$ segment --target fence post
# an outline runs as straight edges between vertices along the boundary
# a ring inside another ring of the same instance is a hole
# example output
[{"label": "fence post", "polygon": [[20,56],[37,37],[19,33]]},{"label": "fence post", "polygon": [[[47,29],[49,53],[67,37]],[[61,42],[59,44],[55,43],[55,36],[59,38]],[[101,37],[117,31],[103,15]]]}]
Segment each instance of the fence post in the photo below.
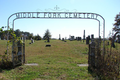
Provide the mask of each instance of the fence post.
[{"label": "fence post", "polygon": [[92,41],[89,45],[89,49],[88,62],[90,68],[95,68],[95,43],[93,39]]},{"label": "fence post", "polygon": [[14,47],[15,47],[14,44],[15,40],[14,42],[14,38],[13,36],[12,43],[13,41],[12,46],[12,58],[13,68],[15,66],[14,57],[14,52],[15,54]]},{"label": "fence post", "polygon": [[25,36],[24,34],[23,41],[23,63],[25,63]]}]

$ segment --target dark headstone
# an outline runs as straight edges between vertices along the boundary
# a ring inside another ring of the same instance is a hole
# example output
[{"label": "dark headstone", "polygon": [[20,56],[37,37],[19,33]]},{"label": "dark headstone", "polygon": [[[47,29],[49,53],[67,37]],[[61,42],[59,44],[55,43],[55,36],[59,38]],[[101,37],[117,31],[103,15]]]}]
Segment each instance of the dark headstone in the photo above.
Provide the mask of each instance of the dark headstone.
[{"label": "dark headstone", "polygon": [[62,38],[62,41],[64,41],[64,38]]},{"label": "dark headstone", "polygon": [[90,40],[90,36],[88,36],[89,41]]},{"label": "dark headstone", "polygon": [[91,39],[94,39],[94,34],[92,34],[91,37]]},{"label": "dark headstone", "polygon": [[61,40],[61,37],[59,33],[59,40]]},{"label": "dark headstone", "polygon": [[83,40],[85,40],[85,31],[84,29]]},{"label": "dark headstone", "polygon": [[89,44],[89,37],[86,37],[86,44]]},{"label": "dark headstone", "polygon": [[79,37],[80,42],[81,41],[81,37]]},{"label": "dark headstone", "polygon": [[76,40],[78,40],[78,37],[76,37]]},{"label": "dark headstone", "polygon": [[74,36],[71,36],[71,40],[74,40]]},{"label": "dark headstone", "polygon": [[94,38],[94,34],[92,34],[91,37],[91,42],[93,42]]},{"label": "dark headstone", "polygon": [[47,44],[46,47],[51,47],[51,45],[49,44]]},{"label": "dark headstone", "polygon": [[47,42],[50,42],[49,37],[48,35]]},{"label": "dark headstone", "polygon": [[80,37],[77,37],[77,41],[81,40],[80,39]]}]

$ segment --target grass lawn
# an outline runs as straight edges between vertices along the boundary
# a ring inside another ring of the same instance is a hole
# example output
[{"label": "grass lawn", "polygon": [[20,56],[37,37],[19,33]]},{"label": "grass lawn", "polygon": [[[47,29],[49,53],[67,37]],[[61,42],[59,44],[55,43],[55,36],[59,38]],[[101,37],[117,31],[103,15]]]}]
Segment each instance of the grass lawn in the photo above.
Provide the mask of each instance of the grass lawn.
[{"label": "grass lawn", "polygon": [[[0,74],[3,78],[3,79],[18,80],[92,80],[94,79],[90,73],[88,73],[88,67],[80,67],[76,65],[78,64],[84,64],[88,63],[88,54],[87,56],[88,49],[88,45],[79,41],[69,41],[65,42],[58,40],[50,40],[50,43],[45,43],[45,41],[43,40],[39,41],[35,41],[35,43],[31,44],[28,43],[31,41],[27,40],[25,46],[26,63],[36,63],[39,65],[37,66],[29,66],[25,65],[19,66],[13,69],[9,70],[3,70]],[[0,40],[0,55],[1,53],[2,55],[6,48],[6,41]],[[45,47],[46,44],[51,44],[51,47]],[[0,79],[2,79],[1,77]]]}]

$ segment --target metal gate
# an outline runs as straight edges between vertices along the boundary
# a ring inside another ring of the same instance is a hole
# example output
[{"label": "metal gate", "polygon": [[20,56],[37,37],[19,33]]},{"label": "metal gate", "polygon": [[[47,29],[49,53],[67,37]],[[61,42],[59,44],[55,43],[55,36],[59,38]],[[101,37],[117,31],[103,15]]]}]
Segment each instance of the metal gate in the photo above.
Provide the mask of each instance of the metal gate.
[{"label": "metal gate", "polygon": [[[104,54],[105,44],[105,19],[100,15],[96,13],[80,12],[75,12],[77,11],[73,12],[54,12],[55,11],[62,11],[58,9],[60,9],[60,8],[56,6],[54,9],[55,10],[51,9],[49,10],[53,10],[53,12],[48,12],[44,11],[46,12],[21,12],[15,13],[9,16],[7,23],[7,29],[9,29],[9,22],[12,17],[13,17],[13,21],[12,19],[13,24],[12,27],[14,31],[14,21],[18,19],[30,19],[32,18],[37,19],[35,18],[44,19],[93,19],[97,21],[98,21],[99,25],[98,23],[99,31],[98,38],[100,38],[100,22],[102,19],[103,33],[103,55],[106,55]],[[18,64],[21,64],[25,62],[25,44],[24,40],[22,45],[16,45],[18,44],[13,41],[14,42],[12,48],[13,52],[12,50],[12,58],[13,64],[14,66]],[[7,40],[8,42],[9,37],[8,35]],[[8,45],[7,47],[7,52],[8,50]],[[9,36],[9,31],[8,34]],[[62,10],[64,10],[63,8]],[[66,11],[68,11],[67,9]]]}]

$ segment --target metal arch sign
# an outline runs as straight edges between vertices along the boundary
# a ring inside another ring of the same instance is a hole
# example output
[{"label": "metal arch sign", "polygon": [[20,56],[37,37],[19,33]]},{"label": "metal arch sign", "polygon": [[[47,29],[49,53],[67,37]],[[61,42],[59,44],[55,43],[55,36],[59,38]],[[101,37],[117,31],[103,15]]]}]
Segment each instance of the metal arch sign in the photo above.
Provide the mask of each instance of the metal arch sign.
[{"label": "metal arch sign", "polygon": [[52,18],[56,19],[57,18],[62,19],[66,19],[64,18],[69,19],[98,19],[96,18],[100,15],[93,13],[87,13],[73,12],[18,12],[20,13],[16,13],[12,15],[16,15],[16,19],[23,18]]},{"label": "metal arch sign", "polygon": [[105,22],[104,18],[100,15],[95,13],[91,13],[79,12],[17,12],[19,13],[15,13],[11,15],[8,19],[8,27],[9,25],[9,19],[13,16],[15,16],[15,19],[13,21],[13,30],[14,28],[14,21],[17,19],[29,18],[27,19],[32,18],[47,19],[93,19],[98,21],[99,23],[99,38],[100,36],[100,20],[97,18],[99,17],[103,19],[103,38],[105,38],[105,34],[104,36],[105,32]]}]

